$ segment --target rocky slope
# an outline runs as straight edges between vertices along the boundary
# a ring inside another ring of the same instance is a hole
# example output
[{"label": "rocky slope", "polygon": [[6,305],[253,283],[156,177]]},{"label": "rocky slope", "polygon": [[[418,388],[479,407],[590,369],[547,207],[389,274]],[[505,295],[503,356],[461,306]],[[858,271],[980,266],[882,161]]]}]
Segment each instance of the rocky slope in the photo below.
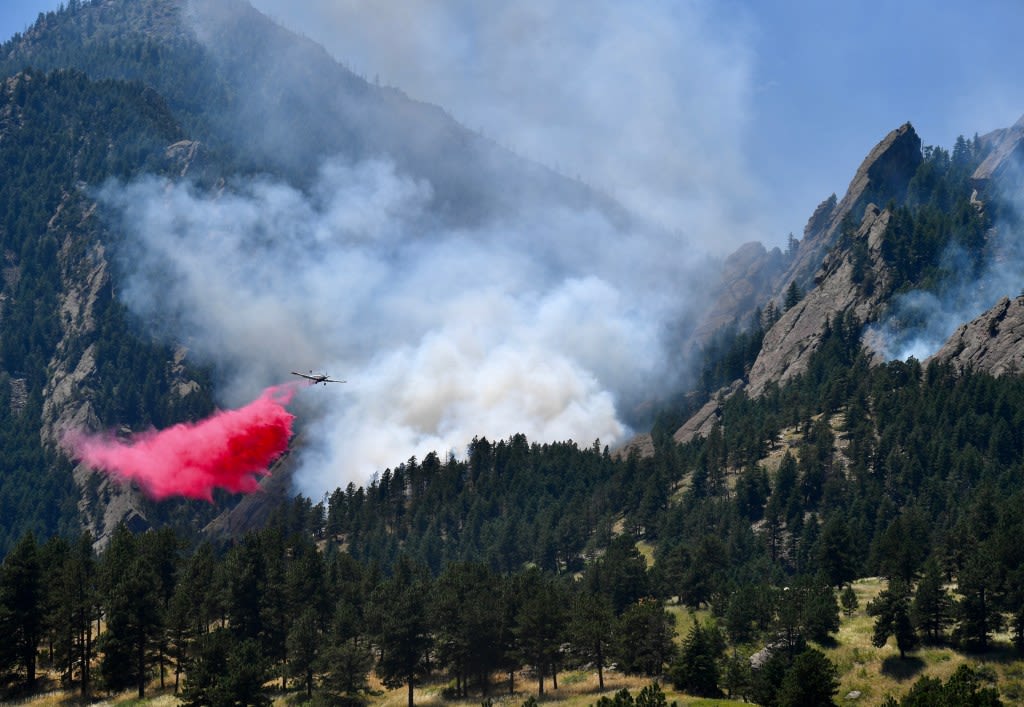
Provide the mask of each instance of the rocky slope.
[{"label": "rocky slope", "polygon": [[[749,372],[746,390],[752,397],[758,397],[769,383],[784,384],[807,370],[809,359],[820,347],[830,323],[849,314],[862,323],[873,321],[887,301],[893,285],[891,274],[881,255],[881,244],[891,216],[890,212],[869,204],[865,210],[863,218],[847,247],[832,251],[825,259],[814,278],[815,285],[798,304],[783,313],[777,322],[766,332],[761,351]],[[867,246],[862,250],[858,249],[858,244]]]},{"label": "rocky slope", "polygon": [[985,134],[980,140],[989,147],[989,154],[972,175],[972,183],[979,192],[984,192],[994,183],[1000,183],[1003,189],[1019,192],[1024,186],[1024,131],[1024,116],[1012,126]]},{"label": "rocky slope", "polygon": [[972,321],[961,325],[945,344],[931,359],[949,364],[959,371],[970,369],[986,372],[998,377],[1002,375],[1018,375],[1024,372],[1024,295],[1012,299],[1004,298],[991,309]]},{"label": "rocky slope", "polygon": [[890,199],[899,200],[905,195],[908,183],[922,160],[920,139],[909,122],[892,131],[871,150],[856,172],[843,198],[839,200],[834,194],[822,201],[810,217],[794,250],[784,256],[778,249],[768,250],[759,242],[745,244],[725,260],[720,286],[712,293],[712,304],[701,325],[697,329],[693,340],[699,343],[705,341],[717,330],[734,322],[746,322],[757,307],[764,307],[771,299],[781,306],[783,292],[793,281],[804,291],[811,289],[819,278],[818,272],[827,253],[834,248],[846,222],[859,223],[871,201],[883,207]]},{"label": "rocky slope", "polygon": [[684,442],[707,433],[717,419],[721,401],[741,389],[756,398],[770,382],[783,384],[804,371],[811,356],[819,347],[832,321],[849,313],[862,323],[874,319],[892,291],[893,280],[881,255],[881,243],[891,214],[874,203],[901,199],[922,158],[920,139],[909,123],[890,132],[865,158],[840,201],[833,195],[819,205],[805,227],[804,236],[786,263],[758,245],[747,244],[727,261],[742,266],[725,269],[737,279],[722,283],[708,326],[729,321],[747,321],[754,308],[772,302],[781,310],[785,290],[791,282],[807,293],[797,305],[785,311],[765,334],[762,349],[744,381],[738,381],[716,394],[674,434],[675,441]]}]

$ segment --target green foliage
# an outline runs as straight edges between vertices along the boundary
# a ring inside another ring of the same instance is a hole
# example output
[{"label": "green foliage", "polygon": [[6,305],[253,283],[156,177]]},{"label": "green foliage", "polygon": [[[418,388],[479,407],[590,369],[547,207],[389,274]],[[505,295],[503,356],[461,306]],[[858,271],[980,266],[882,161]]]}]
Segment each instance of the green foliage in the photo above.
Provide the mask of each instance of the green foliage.
[{"label": "green foliage", "polygon": [[354,557],[390,567],[400,549],[419,558],[436,574],[446,564],[472,557],[501,572],[513,572],[529,561],[546,571],[582,570],[584,555],[595,550],[596,537],[622,511],[632,515],[640,508],[647,488],[657,484],[666,499],[674,471],[667,461],[634,457],[625,460],[613,458],[596,443],[584,449],[571,442],[532,444],[520,433],[495,443],[485,438],[473,439],[463,460],[451,455],[444,463],[435,453],[386,469],[366,487],[349,486],[329,495],[328,524],[339,540],[345,541]]},{"label": "green foliage", "polygon": [[851,585],[846,585],[840,593],[840,603],[844,614],[848,617],[852,616],[859,607],[859,602],[856,593]]},{"label": "green foliage", "polygon": [[[627,688],[623,688],[616,692],[613,697],[601,696],[593,707],[670,707],[667,698],[657,683],[653,683],[642,688],[635,699]],[[671,707],[676,707],[677,703],[673,701]]]},{"label": "green foliage", "polygon": [[425,574],[403,557],[396,566],[394,574],[371,595],[370,604],[374,613],[369,619],[375,630],[377,641],[381,648],[381,657],[377,664],[376,670],[383,683],[389,687],[408,686],[409,706],[411,707],[414,683],[427,671],[428,653],[432,643],[428,620],[428,584]]},{"label": "green foliage", "polygon": [[839,685],[837,668],[822,652],[811,647],[796,656],[783,678],[775,702],[779,707],[822,707],[834,704],[833,697],[838,691]]},{"label": "green foliage", "polygon": [[33,535],[29,532],[17,545],[0,566],[0,633],[4,638],[0,652],[0,676],[16,665],[24,671],[26,687],[33,690],[36,683],[36,649],[43,632],[44,592],[38,546]]},{"label": "green foliage", "polygon": [[[935,290],[952,277],[969,277],[981,267],[985,250],[986,215],[970,202],[972,191],[970,176],[982,158],[977,141],[968,144],[961,136],[955,159],[950,159],[949,153],[939,147],[926,148],[926,156],[909,185],[905,202],[897,207],[888,225],[882,243],[882,254],[888,264],[894,268],[900,290],[921,289]],[[962,255],[955,261],[943,260],[952,247]],[[955,267],[966,268],[967,272],[954,272]]]},{"label": "green foliage", "polygon": [[660,602],[650,599],[644,599],[628,607],[619,619],[615,634],[614,654],[621,670],[629,674],[660,675],[666,666],[674,657],[676,650],[673,638],[677,634],[674,627],[675,617],[664,609]]},{"label": "green foliage", "polygon": [[967,665],[960,665],[945,684],[936,678],[925,676],[918,679],[904,697],[898,701],[890,697],[883,704],[887,707],[999,707],[1003,704],[996,689],[992,687],[983,687],[980,673]]},{"label": "green foliage", "polygon": [[467,697],[466,679],[472,677],[480,683],[483,694],[488,694],[490,675],[503,664],[508,637],[509,589],[506,582],[481,564],[459,563],[449,565],[433,584],[430,611],[432,624],[439,627],[434,636],[437,661],[461,679],[461,697]]},{"label": "green foliage", "polygon": [[872,642],[876,647],[883,647],[890,636],[894,637],[902,659],[907,652],[915,649],[919,643],[919,638],[911,619],[911,588],[906,582],[897,577],[890,580],[887,588],[868,604],[866,609],[869,616],[875,616],[875,621]]},{"label": "green foliage", "polygon": [[604,690],[604,667],[612,645],[615,618],[611,604],[606,597],[581,590],[574,595],[568,630],[568,634],[576,655],[588,662],[592,662],[597,669],[599,681],[599,689]]},{"label": "green foliage", "polygon": [[684,640],[680,650],[669,670],[669,677],[676,688],[687,693],[707,697],[716,697],[722,694],[719,688],[720,675],[719,664],[725,645],[723,637],[715,626],[704,626],[699,621],[695,621],[689,633]]},{"label": "green foliage", "polygon": [[946,629],[952,620],[953,600],[944,586],[938,563],[933,557],[925,565],[923,575],[917,584],[911,608],[913,622],[926,641],[934,644],[942,642]]},{"label": "green foliage", "polygon": [[233,707],[237,705],[249,705],[256,707],[272,704],[264,685],[269,676],[264,658],[256,642],[247,639],[236,644],[227,629],[217,628],[198,641],[194,658],[189,663],[184,689],[181,696],[183,704],[192,707]]},{"label": "green foliage", "polygon": [[[749,326],[742,329],[735,327],[726,327],[716,332],[704,346],[701,353],[702,367],[697,378],[696,389],[706,394],[710,393],[738,379],[744,379],[749,369],[760,352],[766,327],[762,321],[762,314],[759,310],[753,318]],[[774,316],[774,309],[770,309],[769,316]]]},{"label": "green foliage", "polygon": [[797,305],[803,298],[805,294],[795,280],[791,281],[785,293],[783,303],[783,311],[788,311]]}]

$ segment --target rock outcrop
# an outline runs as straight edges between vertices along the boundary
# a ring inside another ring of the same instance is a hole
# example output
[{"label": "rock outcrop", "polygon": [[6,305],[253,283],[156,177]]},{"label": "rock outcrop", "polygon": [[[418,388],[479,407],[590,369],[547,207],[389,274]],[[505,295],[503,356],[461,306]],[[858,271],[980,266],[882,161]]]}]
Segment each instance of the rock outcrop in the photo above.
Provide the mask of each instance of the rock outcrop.
[{"label": "rock outcrop", "polygon": [[977,192],[984,193],[992,183],[999,182],[1003,188],[1018,191],[1024,186],[1024,116],[1012,126],[989,133],[980,138],[983,145],[990,146],[988,154],[972,175],[971,180],[972,185]]},{"label": "rock outcrop", "polygon": [[676,443],[684,444],[698,437],[707,437],[716,424],[721,420],[721,405],[727,398],[743,388],[743,380],[738,380],[716,392],[706,404],[694,414],[674,433],[673,438]]},{"label": "rock outcrop", "polygon": [[738,319],[742,321],[767,301],[768,294],[785,267],[785,257],[777,247],[769,251],[759,242],[750,242],[742,246],[726,258],[722,266],[719,283],[710,296],[712,305],[702,321],[695,329],[692,338],[692,345],[696,348],[708,341],[714,333]]},{"label": "rock outcrop", "polygon": [[769,382],[783,384],[805,371],[811,356],[821,345],[832,321],[849,313],[862,322],[873,320],[891,291],[892,279],[881,255],[881,245],[891,214],[875,205],[904,198],[910,180],[923,160],[920,139],[908,122],[888,134],[869,153],[854,176],[844,197],[840,200],[833,194],[816,208],[804,230],[804,237],[783,267],[773,270],[764,248],[748,243],[729,258],[726,273],[737,281],[725,281],[719,289],[717,303],[708,322],[742,322],[756,308],[773,300],[780,308],[786,287],[795,282],[806,294],[800,302],[783,313],[765,335],[761,353],[751,367],[746,382],[736,383],[718,393],[673,435],[678,442],[706,435],[720,415],[721,402],[741,388],[754,398],[763,393]]},{"label": "rock outcrop", "polygon": [[[761,352],[750,369],[746,391],[754,398],[763,393],[769,382],[783,384],[806,371],[811,355],[820,348],[830,324],[835,318],[851,313],[860,323],[873,320],[891,292],[892,279],[881,255],[881,245],[891,214],[869,204],[850,247],[835,251],[826,258],[815,278],[816,284],[797,305],[786,311],[765,335]],[[858,241],[866,245],[866,251],[855,247]]]},{"label": "rock outcrop", "polygon": [[931,359],[952,365],[959,372],[969,369],[988,373],[995,376],[1019,374],[1024,372],[1024,294],[1014,299],[1004,298],[992,308],[974,320],[959,327],[943,346]]},{"label": "rock outcrop", "polygon": [[834,194],[820,204],[808,222],[793,261],[773,284],[773,295],[783,292],[790,282],[795,282],[803,289],[809,289],[824,258],[838,242],[845,222],[859,223],[869,202],[884,205],[891,199],[900,200],[905,196],[908,184],[922,161],[921,140],[909,122],[892,131],[871,150],[854,175],[843,198],[837,201]]},{"label": "rock outcrop", "polygon": [[745,323],[757,307],[762,307],[774,298],[781,305],[781,295],[792,281],[805,291],[814,287],[816,275],[825,257],[837,245],[845,223],[860,223],[868,203],[885,204],[890,199],[900,200],[906,193],[907,185],[922,161],[921,141],[911,124],[907,123],[892,131],[871,150],[856,172],[842,200],[833,194],[819,204],[805,226],[802,238],[787,258],[777,250],[769,251],[759,243],[747,243],[727,258],[723,266],[721,282],[712,295],[713,303],[701,325],[697,327],[694,338],[695,345],[699,346],[720,328],[734,322]]}]

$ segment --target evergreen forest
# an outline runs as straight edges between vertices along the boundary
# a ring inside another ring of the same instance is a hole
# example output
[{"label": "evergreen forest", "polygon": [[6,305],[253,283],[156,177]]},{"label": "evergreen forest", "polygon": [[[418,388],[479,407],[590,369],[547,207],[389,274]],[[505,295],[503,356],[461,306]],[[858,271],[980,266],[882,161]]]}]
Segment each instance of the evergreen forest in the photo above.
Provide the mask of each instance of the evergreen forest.
[{"label": "evergreen forest", "polygon": [[[747,375],[771,327],[807,293],[795,280],[746,322],[737,322],[709,338],[689,385],[656,413],[650,454],[611,449],[599,440],[534,441],[519,433],[503,439],[472,438],[462,450],[412,457],[316,499],[289,496],[260,528],[226,540],[203,535],[206,524],[238,501],[223,494],[215,502],[143,501],[149,529],[135,533],[124,523],[100,543],[84,512],[107,501],[95,477],[80,484],[54,436],[55,371],[81,366],[72,403],[98,428],[134,431],[199,419],[213,410],[217,370],[176,356],[175,345],[154,336],[158,323],[137,321],[118,298],[117,229],[98,208],[94,192],[107,181],[147,174],[182,178],[169,145],[200,139],[206,155],[191,177],[200,188],[216,187],[226,175],[264,171],[300,182],[307,154],[273,164],[252,135],[234,135],[215,111],[235,108],[240,95],[223,74],[271,61],[252,48],[218,65],[190,39],[168,39],[174,2],[70,1],[0,47],[0,558],[0,699],[29,699],[41,690],[61,688],[83,703],[131,691],[141,699],[169,693],[186,705],[264,705],[276,701],[353,706],[371,703],[385,689],[403,689],[410,707],[423,684],[441,683],[440,699],[467,704],[554,699],[571,671],[595,673],[601,693],[609,674],[640,676],[647,684],[639,693],[594,694],[600,707],[666,706],[668,691],[694,698],[745,700],[770,705],[833,705],[864,664],[834,659],[851,615],[870,617],[873,647],[896,646],[883,668],[902,677],[898,690],[869,697],[885,705],[997,705],[1024,701],[1024,508],[1024,380],[911,359],[879,363],[864,346],[865,322],[848,311],[831,317],[822,344],[802,374],[753,398],[741,391],[725,399],[711,433],[680,445],[672,434],[709,396]],[[892,214],[880,251],[896,295],[914,290],[946,295],[952,277],[975,277],[994,253],[993,220],[1009,218],[1008,204],[974,205],[970,176],[986,155],[978,137],[927,149],[904,194],[869,194]],[[852,253],[861,290],[881,287],[850,218],[834,249]],[[941,678],[928,674],[924,657],[941,649],[962,663]],[[328,119],[309,115],[310,131],[332,131]],[[867,579],[879,585],[866,604],[857,599]],[[444,216],[471,219],[475,207],[463,206]],[[946,256],[953,249],[968,255],[955,269]],[[371,90],[352,77],[352,95]]]}]

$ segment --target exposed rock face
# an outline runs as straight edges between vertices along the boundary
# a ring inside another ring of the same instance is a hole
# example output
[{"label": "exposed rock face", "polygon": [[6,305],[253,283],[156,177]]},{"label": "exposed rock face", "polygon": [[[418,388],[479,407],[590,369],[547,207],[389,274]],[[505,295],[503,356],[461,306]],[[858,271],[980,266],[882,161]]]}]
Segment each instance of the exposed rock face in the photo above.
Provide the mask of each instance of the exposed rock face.
[{"label": "exposed rock face", "polygon": [[227,540],[241,537],[247,533],[264,526],[275,509],[292,498],[293,465],[289,454],[285,454],[272,464],[269,475],[260,480],[260,491],[246,495],[231,509],[222,513],[202,529],[206,537],[216,540]]},{"label": "exposed rock face", "polygon": [[648,433],[643,433],[635,436],[629,440],[621,447],[614,451],[614,456],[619,459],[627,459],[631,454],[635,453],[640,457],[650,457],[654,455],[655,451],[655,447],[652,435]]},{"label": "exposed rock face", "polygon": [[698,347],[709,339],[715,332],[740,318],[747,316],[767,300],[767,293],[779,277],[785,265],[785,258],[778,248],[769,251],[759,242],[750,242],[742,246],[726,258],[722,268],[720,283],[711,296],[712,306],[702,322],[695,330],[692,338],[694,347]]},{"label": "exposed rock face", "polygon": [[860,220],[869,201],[884,205],[890,198],[898,200],[905,196],[908,184],[922,161],[921,140],[909,122],[891,132],[871,150],[854,175],[842,200],[837,202],[834,194],[819,205],[809,220],[793,262],[773,284],[773,294],[782,293],[790,282],[796,281],[805,291],[811,286],[813,279],[825,256],[836,244],[841,234],[843,222],[848,219]]},{"label": "exposed rock face", "polygon": [[165,152],[165,157],[169,162],[172,172],[176,174],[180,177],[184,177],[188,175],[190,170],[194,164],[201,160],[201,142],[190,140],[183,140],[170,145]]},{"label": "exposed rock face", "polygon": [[760,395],[770,381],[783,384],[806,371],[810,356],[820,348],[830,321],[851,311],[860,322],[873,320],[892,287],[891,275],[881,256],[881,244],[890,216],[890,211],[880,211],[873,205],[869,205],[854,238],[867,244],[866,261],[859,264],[852,248],[833,252],[824,262],[815,278],[818,286],[809,291],[797,305],[785,312],[765,336],[761,353],[751,368],[748,378],[747,393],[753,397]]},{"label": "exposed rock face", "polygon": [[707,437],[720,419],[722,402],[739,390],[743,388],[743,380],[737,380],[730,385],[720,390],[713,395],[711,399],[674,433],[673,438],[675,442],[682,444],[689,442],[698,437]]},{"label": "exposed rock face", "polygon": [[[61,281],[59,308],[61,338],[48,365],[48,382],[44,392],[40,433],[43,445],[52,449],[57,447],[66,429],[98,430],[99,420],[93,407],[96,345],[92,342],[83,347],[82,343],[94,339],[97,322],[97,307],[103,297],[110,297],[110,272],[105,250],[97,237],[94,221],[95,205],[90,206],[77,218],[70,222],[63,216],[78,212],[71,206],[74,196],[67,194],[47,227],[61,245],[58,253]],[[97,474],[80,464],[74,471],[75,482],[82,491],[78,507],[84,525],[93,533],[98,546],[102,546],[118,523],[124,521],[137,531],[148,527],[138,493]]]},{"label": "exposed rock face", "polygon": [[93,213],[90,209],[72,229],[62,230],[51,218],[51,226],[62,243],[58,256],[61,274],[60,316],[61,338],[49,365],[49,380],[44,394],[42,436],[44,445],[53,447],[59,444],[61,430],[71,426],[96,429],[98,422],[92,407],[88,381],[95,370],[95,344],[90,344],[79,352],[80,342],[89,340],[95,329],[95,308],[103,290],[109,286],[109,272],[103,245],[91,239],[94,231],[89,222]]},{"label": "exposed rock face", "polygon": [[920,139],[910,124],[906,123],[891,132],[871,150],[855,174],[842,201],[832,195],[819,204],[805,226],[802,239],[789,260],[776,250],[768,251],[759,243],[747,243],[726,259],[721,281],[713,296],[714,303],[694,338],[698,346],[717,330],[733,322],[746,322],[755,309],[774,297],[780,305],[781,294],[791,282],[796,282],[805,291],[814,286],[816,275],[826,255],[838,242],[845,221],[849,219],[860,220],[869,201],[884,205],[890,198],[899,200],[905,195],[908,184],[923,159]]},{"label": "exposed rock face", "polygon": [[[909,183],[923,159],[920,138],[908,122],[888,134],[868,154],[851,181],[848,190],[840,201],[833,195],[818,206],[806,225],[803,236],[789,264],[767,282],[755,280],[747,285],[723,283],[716,313],[718,320],[741,321],[756,307],[774,298],[778,305],[791,281],[807,293],[803,300],[785,312],[766,333],[760,354],[750,369],[745,386],[736,383],[720,392],[678,430],[673,437],[679,442],[707,435],[720,413],[721,401],[741,388],[754,398],[763,393],[769,382],[783,384],[806,371],[811,355],[820,348],[832,320],[849,312],[862,322],[873,320],[893,288],[892,277],[881,256],[881,245],[891,214],[872,204],[903,199]],[[755,247],[749,245],[733,256],[735,263],[754,262]],[[733,296],[735,318],[728,320],[727,295]],[[753,303],[749,311],[740,312],[740,303]],[[759,275],[766,271],[753,269]]]},{"label": "exposed rock face", "polygon": [[1020,190],[1024,185],[1024,116],[1009,128],[994,131],[980,138],[982,143],[991,145],[991,150],[984,161],[978,166],[971,179],[972,185],[978,192],[984,192],[993,181],[998,181],[1006,188]]},{"label": "exposed rock face", "polygon": [[989,373],[995,376],[1019,374],[1024,372],[1024,295],[1014,299],[1004,298],[991,309],[976,319],[960,327],[931,359],[950,364],[959,372],[970,369]]}]

